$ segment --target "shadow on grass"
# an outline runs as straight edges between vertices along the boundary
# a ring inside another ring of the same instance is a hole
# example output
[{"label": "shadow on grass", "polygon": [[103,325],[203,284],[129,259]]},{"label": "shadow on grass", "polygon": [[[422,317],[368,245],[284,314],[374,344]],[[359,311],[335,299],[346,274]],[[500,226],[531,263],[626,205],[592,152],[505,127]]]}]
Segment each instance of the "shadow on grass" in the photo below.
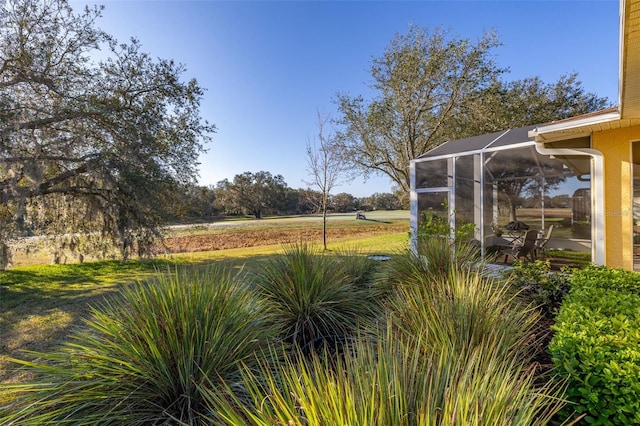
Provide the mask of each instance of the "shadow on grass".
[{"label": "shadow on grass", "polygon": [[366,218],[360,218],[357,220],[360,220],[370,222],[378,223],[391,224],[395,222],[391,221],[381,220]]},{"label": "shadow on grass", "polygon": [[82,326],[84,319],[89,317],[91,307],[98,306],[110,297],[114,297],[122,287],[148,279],[154,275],[171,272],[179,268],[203,268],[214,263],[220,263],[235,270],[252,270],[272,255],[259,255],[249,258],[243,257],[233,258],[188,260],[184,259],[167,259],[137,260],[125,263],[117,261],[89,262],[80,264],[28,266],[0,272],[0,383],[16,380],[20,373],[13,365],[3,360],[5,356],[24,359],[33,359],[29,351],[50,352],[67,340],[71,331]]}]

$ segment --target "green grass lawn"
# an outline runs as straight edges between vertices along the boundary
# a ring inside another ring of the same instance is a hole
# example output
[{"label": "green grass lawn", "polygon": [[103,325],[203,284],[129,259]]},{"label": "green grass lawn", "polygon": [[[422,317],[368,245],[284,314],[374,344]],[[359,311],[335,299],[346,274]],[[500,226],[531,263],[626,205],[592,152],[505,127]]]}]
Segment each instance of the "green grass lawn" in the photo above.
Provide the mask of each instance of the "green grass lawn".
[{"label": "green grass lawn", "polygon": [[[222,262],[225,266],[250,270],[270,256],[283,250],[281,244],[246,248],[161,256],[151,260],[136,260],[123,264],[118,261],[92,262],[62,265],[37,265],[23,266],[0,272],[0,383],[23,380],[14,367],[5,361],[6,356],[24,358],[26,350],[49,352],[62,343],[71,329],[80,325],[88,313],[89,306],[99,303],[117,292],[119,288],[146,278],[155,273],[179,266],[196,268],[214,262]],[[357,250],[363,254],[393,254],[407,247],[408,233],[394,233],[393,234],[329,241],[329,250],[336,252],[343,250]],[[352,220],[356,227],[359,221]],[[261,222],[261,226],[265,226],[266,222]]]},{"label": "green grass lawn", "polygon": [[[195,235],[219,230],[240,229],[248,230],[259,229],[283,229],[299,227],[322,227],[322,215],[303,215],[299,216],[276,216],[257,219],[251,217],[233,218],[233,217],[209,223],[203,223],[171,226],[168,230],[168,236]],[[335,213],[327,215],[327,227],[340,227],[347,226],[351,227],[366,226],[374,224],[409,224],[409,211],[404,210],[396,211],[374,211],[366,213],[366,220],[355,220],[355,213]]]}]

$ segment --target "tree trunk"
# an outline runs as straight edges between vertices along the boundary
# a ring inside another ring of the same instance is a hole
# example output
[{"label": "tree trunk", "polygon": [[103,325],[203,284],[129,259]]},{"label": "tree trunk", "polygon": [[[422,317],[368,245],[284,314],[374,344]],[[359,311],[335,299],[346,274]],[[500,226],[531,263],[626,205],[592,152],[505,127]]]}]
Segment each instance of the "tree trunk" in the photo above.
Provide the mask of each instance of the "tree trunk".
[{"label": "tree trunk", "polygon": [[323,225],[323,247],[326,252],[327,249],[326,225],[327,219],[327,213],[328,195],[326,191],[327,190],[323,191],[322,205]]},{"label": "tree trunk", "polygon": [[323,245],[325,252],[327,249],[327,243],[326,232],[327,212],[326,208],[327,207],[323,208]]},{"label": "tree trunk", "polygon": [[11,263],[11,252],[9,246],[2,241],[0,241],[0,270],[7,270]]},{"label": "tree trunk", "polygon": [[510,222],[518,220],[517,219],[516,204],[512,201],[510,197],[508,198],[509,202],[509,218]]}]

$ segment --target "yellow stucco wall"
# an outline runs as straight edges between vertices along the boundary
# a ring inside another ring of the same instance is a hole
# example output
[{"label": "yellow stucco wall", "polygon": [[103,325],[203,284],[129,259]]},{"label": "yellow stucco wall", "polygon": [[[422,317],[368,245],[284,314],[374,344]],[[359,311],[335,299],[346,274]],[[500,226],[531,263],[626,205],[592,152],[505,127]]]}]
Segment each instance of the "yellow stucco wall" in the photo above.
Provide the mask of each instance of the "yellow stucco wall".
[{"label": "yellow stucco wall", "polygon": [[602,153],[604,157],[605,224],[606,265],[615,268],[633,269],[633,234],[632,203],[633,199],[631,153],[631,141],[640,141],[640,126],[597,132],[592,134],[592,147]]}]

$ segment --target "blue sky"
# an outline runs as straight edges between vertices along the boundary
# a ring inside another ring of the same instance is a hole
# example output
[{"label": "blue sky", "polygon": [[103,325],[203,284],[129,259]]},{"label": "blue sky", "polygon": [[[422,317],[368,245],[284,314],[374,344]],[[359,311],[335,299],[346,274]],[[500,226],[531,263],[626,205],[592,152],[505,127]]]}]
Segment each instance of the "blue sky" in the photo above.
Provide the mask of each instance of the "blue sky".
[{"label": "blue sky", "polygon": [[[282,175],[291,188],[308,187],[303,180],[311,180],[307,170],[306,144],[317,135],[317,111],[337,115],[333,100],[338,91],[371,99],[368,84],[371,80],[369,69],[372,58],[380,56],[396,33],[406,33],[410,23],[430,30],[440,26],[459,38],[479,39],[484,30],[495,30],[504,45],[492,51],[497,64],[510,69],[505,81],[539,76],[547,83],[555,82],[564,74],[577,72],[584,88],[617,104],[619,56],[619,0],[475,1],[242,1],[201,1],[103,0],[105,7],[99,26],[123,42],[134,36],[142,42],[143,49],[155,57],[171,58],[187,66],[186,78],[196,78],[206,91],[201,110],[203,116],[218,128],[207,153],[201,157],[200,184],[209,185],[244,172],[266,171]],[[386,177],[373,177],[365,182],[361,177],[336,188],[332,193],[347,192],[359,197],[392,190]],[[71,0],[72,7],[81,8],[87,1]]]}]

